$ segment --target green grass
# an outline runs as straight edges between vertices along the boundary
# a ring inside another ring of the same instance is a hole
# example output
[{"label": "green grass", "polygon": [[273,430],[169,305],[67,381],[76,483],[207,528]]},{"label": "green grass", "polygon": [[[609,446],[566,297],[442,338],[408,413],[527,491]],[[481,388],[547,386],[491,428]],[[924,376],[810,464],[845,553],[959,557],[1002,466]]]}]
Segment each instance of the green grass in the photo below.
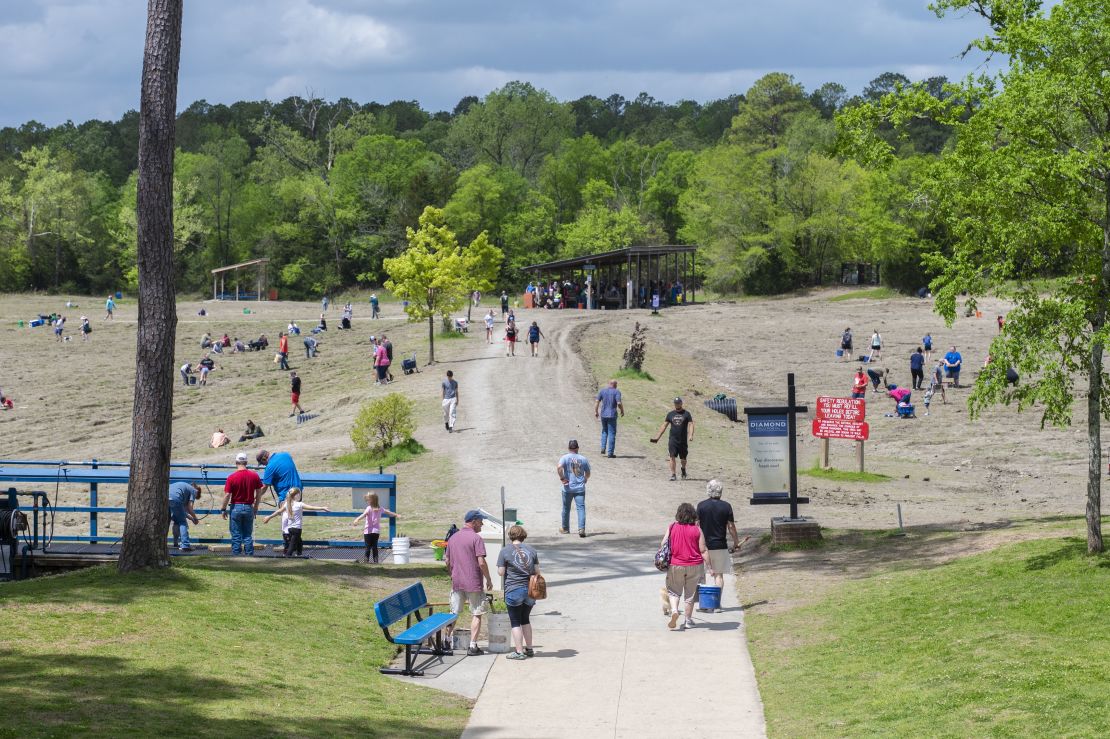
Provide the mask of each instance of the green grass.
[{"label": "green grass", "polygon": [[857,290],[828,298],[829,302],[836,302],[849,300],[862,299],[878,300],[902,297],[901,294],[889,287],[876,287],[876,288]]},{"label": "green grass", "polygon": [[1077,538],[1054,538],[1020,543],[930,569],[928,564],[842,584],[814,603],[791,610],[762,614],[757,609],[745,618],[771,736],[1101,736],[1105,734],[1105,687],[1110,681],[1110,623],[1103,616],[1110,605],[1110,556],[1086,557],[1085,542]]},{"label": "green grass", "polygon": [[443,601],[449,588],[441,567],[418,566],[373,568],[311,561],[265,562],[197,557],[164,572],[121,575],[109,566],[0,586],[0,610],[5,630],[0,658],[0,703],[3,707],[0,737],[88,736],[142,737],[187,734],[228,737],[351,736],[458,737],[468,716],[465,699],[391,680],[377,671],[394,657],[395,649],[370,622],[373,601],[415,580],[423,581],[432,601]]},{"label": "green grass", "polygon": [[334,463],[341,468],[350,469],[371,469],[377,467],[389,467],[411,460],[428,450],[415,439],[409,439],[382,452],[371,451],[367,452],[356,451],[345,454],[334,459]]},{"label": "green grass", "polygon": [[885,474],[832,469],[825,469],[816,464],[812,467],[798,471],[803,475],[828,480],[848,482],[882,482],[887,481],[891,478]]},{"label": "green grass", "polygon": [[645,380],[654,382],[655,378],[649,373],[643,370],[637,370],[633,368],[624,368],[617,371],[613,376],[615,379],[628,379]]}]

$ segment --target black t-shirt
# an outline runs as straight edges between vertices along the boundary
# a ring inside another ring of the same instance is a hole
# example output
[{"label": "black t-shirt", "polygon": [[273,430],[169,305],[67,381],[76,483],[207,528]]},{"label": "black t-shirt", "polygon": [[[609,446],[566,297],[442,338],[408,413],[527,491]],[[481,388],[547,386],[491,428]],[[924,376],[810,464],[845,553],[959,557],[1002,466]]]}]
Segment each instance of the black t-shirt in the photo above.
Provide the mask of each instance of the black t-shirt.
[{"label": "black t-shirt", "polygon": [[700,527],[705,537],[707,548],[711,550],[727,549],[727,522],[734,522],[734,516],[731,504],[719,499],[709,498],[699,503],[697,507],[697,513]]},{"label": "black t-shirt", "polygon": [[692,415],[685,409],[681,411],[673,410],[668,413],[666,417],[666,421],[670,426],[670,441],[682,444],[687,443],[687,428],[688,424],[693,422]]},{"label": "black t-shirt", "polygon": [[299,394],[301,389],[301,377],[294,377],[291,381],[291,392]]}]

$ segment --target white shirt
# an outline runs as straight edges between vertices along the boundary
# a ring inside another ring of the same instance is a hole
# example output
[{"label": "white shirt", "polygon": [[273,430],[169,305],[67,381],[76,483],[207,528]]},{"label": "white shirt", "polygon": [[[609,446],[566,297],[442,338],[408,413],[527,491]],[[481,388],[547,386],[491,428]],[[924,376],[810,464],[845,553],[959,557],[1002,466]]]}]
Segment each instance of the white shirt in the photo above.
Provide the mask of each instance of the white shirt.
[{"label": "white shirt", "polygon": [[494,324],[494,316],[487,314],[484,320],[487,328],[492,328]]},{"label": "white shirt", "polygon": [[302,524],[303,520],[303,502],[299,501],[292,502],[293,515],[292,518],[288,517],[287,511],[283,511],[282,520],[282,534],[288,533],[290,528],[303,528]]}]

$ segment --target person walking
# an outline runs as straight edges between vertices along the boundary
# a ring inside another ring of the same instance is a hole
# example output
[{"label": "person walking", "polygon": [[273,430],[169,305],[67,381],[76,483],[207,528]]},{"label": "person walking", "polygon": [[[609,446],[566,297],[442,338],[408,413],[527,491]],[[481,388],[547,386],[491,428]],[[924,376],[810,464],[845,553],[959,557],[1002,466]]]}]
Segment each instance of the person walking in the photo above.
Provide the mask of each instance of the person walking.
[{"label": "person walking", "polygon": [[200,486],[193,482],[178,482],[170,485],[168,494],[169,502],[170,526],[174,549],[187,552],[193,550],[189,537],[188,523],[190,519],[195,525],[199,525],[199,519],[194,512],[194,501],[200,498],[201,492]]},{"label": "person walking", "polygon": [[597,394],[595,405],[595,418],[599,418],[601,425],[601,454],[611,458],[615,458],[615,440],[617,429],[617,414],[623,417],[624,413],[621,393],[617,388],[617,383],[616,379],[610,379],[606,387]]},{"label": "person walking", "polygon": [[325,294],[322,298],[321,304],[322,306],[322,312],[326,313],[328,309],[329,305],[329,297]]},{"label": "person walking", "polygon": [[88,337],[91,332],[91,325],[89,319],[85,316],[81,316],[80,332],[82,337],[82,341],[87,341]]},{"label": "person walking", "polygon": [[651,439],[651,443],[657,443],[665,431],[670,428],[668,448],[669,465],[671,474],[669,480],[676,481],[676,457],[681,461],[681,479],[686,479],[687,471],[688,444],[694,437],[694,422],[691,414],[683,408],[683,401],[679,396],[673,400],[674,409],[668,413],[657,435]]},{"label": "person walking", "polygon": [[585,498],[586,488],[591,472],[590,464],[586,458],[579,453],[579,444],[575,438],[568,441],[568,452],[561,457],[557,465],[556,471],[562,485],[561,534],[569,534],[569,515],[572,501],[577,508],[578,534],[581,539],[586,537],[585,527],[586,517]]},{"label": "person walking", "polygon": [[491,308],[485,317],[484,320],[486,331],[487,344],[492,344],[493,330],[495,319],[493,309]]},{"label": "person walking", "polygon": [[922,390],[923,388],[925,358],[923,348],[919,347],[910,357],[910,370],[912,378],[911,386],[913,390]]},{"label": "person walking", "polygon": [[957,350],[956,346],[950,346],[949,352],[944,355],[944,362],[947,374],[953,381],[953,387],[960,388],[959,379],[962,366],[962,356]]},{"label": "person walking", "polygon": [[539,357],[539,344],[541,337],[545,338],[536,321],[533,321],[528,329],[528,339],[532,357]]},{"label": "person walking", "polygon": [[372,293],[370,297],[370,303],[372,310],[371,319],[378,319],[380,315],[380,311],[379,300],[375,293]]},{"label": "person walking", "polygon": [[114,312],[116,305],[111,295],[109,295],[105,303],[106,313],[105,320],[110,320],[114,319]]},{"label": "person walking", "polygon": [[262,483],[273,491],[279,506],[285,501],[288,491],[294,488],[302,489],[302,484],[296,464],[288,452],[271,453],[263,448],[256,456],[256,462],[265,467],[262,477]]},{"label": "person walking", "polygon": [[303,531],[303,512],[307,511],[324,512],[331,512],[329,507],[311,505],[301,502],[301,489],[294,487],[289,489],[283,505],[274,511],[263,520],[267,523],[276,516],[281,515],[282,535],[284,544],[283,551],[283,557],[302,557],[303,547],[302,535]]},{"label": "person walking", "polygon": [[502,316],[506,315],[509,311],[509,299],[506,292],[503,290],[501,294],[500,299],[501,312]]},{"label": "person walking", "polygon": [[932,344],[933,340],[930,333],[927,332],[922,339],[922,347],[924,352],[926,363],[930,360],[932,349]]},{"label": "person walking", "polygon": [[254,552],[253,527],[263,489],[263,485],[258,475],[253,471],[247,468],[248,458],[246,453],[240,452],[235,456],[236,471],[229,476],[225,483],[225,494],[221,509],[221,517],[229,521],[231,540],[231,554],[235,556],[240,555],[253,556]]},{"label": "person walking", "polygon": [[290,417],[295,417],[296,415],[305,413],[299,402],[302,385],[301,379],[294,370],[290,375],[290,383],[292,412],[290,413]]},{"label": "person walking", "polygon": [[387,382],[393,382],[394,378],[390,370],[393,359],[393,345],[386,335],[382,334],[381,339],[382,345],[385,349],[387,362],[386,365]]},{"label": "person walking", "polygon": [[938,359],[933,369],[930,386],[927,397],[931,399],[932,395],[938,390],[942,398],[942,404],[947,404],[945,385],[945,367],[943,359]]},{"label": "person walking", "polygon": [[842,361],[849,361],[851,357],[853,348],[853,339],[850,327],[847,327],[844,331],[841,338],[841,347]]},{"label": "person walking", "polygon": [[63,333],[66,320],[65,316],[59,316],[55,320],[53,324],[53,332],[56,338],[60,343],[63,339]]},{"label": "person walking", "polygon": [[877,328],[875,329],[870,341],[871,352],[869,357],[868,362],[877,362],[882,360],[883,339]]},{"label": "person walking", "polygon": [[374,357],[374,364],[377,374],[377,380],[376,384],[384,385],[388,384],[390,360],[383,339],[378,339]]},{"label": "person walking", "polygon": [[[683,503],[678,506],[674,522],[670,526],[661,543],[670,541],[671,558],[666,577],[666,588],[670,603],[670,619],[668,625],[671,630],[681,630],[694,626],[693,609],[698,596],[698,587],[706,573],[706,558],[708,552],[704,535],[698,525],[696,511],[690,503]],[[684,612],[684,622],[680,629],[678,625],[681,604]],[[707,570],[711,576],[715,574],[711,562]]]},{"label": "person walking", "polygon": [[510,316],[506,323],[505,341],[507,341],[506,356],[515,356],[515,344],[517,340],[517,327],[514,319]]},{"label": "person walking", "polygon": [[[728,502],[722,500],[723,484],[714,478],[708,482],[706,488],[707,498],[699,503],[696,509],[698,523],[704,537],[708,553],[707,557],[713,574],[713,584],[720,589],[724,584],[724,572],[731,570],[731,553],[740,547],[741,543],[736,529],[733,508]],[[727,535],[731,535],[733,546],[729,547],[727,541]]]},{"label": "person walking", "polygon": [[450,602],[450,612],[459,615],[465,600],[471,614],[470,642],[467,652],[468,657],[484,654],[477,643],[482,617],[487,611],[486,591],[492,591],[493,585],[486,559],[486,549],[480,534],[485,516],[477,509],[466,512],[464,519],[464,526],[448,539],[444,560],[451,577],[452,591]]},{"label": "person walking", "polygon": [[287,361],[289,349],[288,346],[288,335],[284,332],[280,332],[279,335],[278,347],[279,359],[279,370],[283,371],[287,371],[290,369]]},{"label": "person walking", "polygon": [[520,525],[513,525],[508,532],[510,544],[502,548],[497,557],[496,565],[503,582],[504,597],[510,621],[514,650],[505,657],[510,660],[523,660],[534,656],[532,628],[530,622],[530,613],[536,601],[528,595],[530,578],[534,575],[540,575],[539,558],[537,551],[524,543],[527,537],[527,531]]},{"label": "person walking", "polygon": [[444,417],[445,428],[449,433],[453,432],[453,428],[456,422],[457,409],[459,398],[457,381],[453,377],[453,372],[449,369],[446,373],[446,377],[441,384],[441,401]]}]

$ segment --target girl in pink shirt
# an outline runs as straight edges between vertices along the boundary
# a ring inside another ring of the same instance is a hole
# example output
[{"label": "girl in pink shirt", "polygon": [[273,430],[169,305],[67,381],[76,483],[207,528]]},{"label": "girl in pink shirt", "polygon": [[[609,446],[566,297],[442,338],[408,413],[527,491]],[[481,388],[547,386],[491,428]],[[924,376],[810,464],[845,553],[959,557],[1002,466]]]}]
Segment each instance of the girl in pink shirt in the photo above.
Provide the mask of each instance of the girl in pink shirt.
[{"label": "girl in pink shirt", "polygon": [[[671,605],[671,617],[668,625],[672,630],[677,627],[680,601],[684,604],[685,619],[683,629],[695,625],[692,615],[698,592],[698,587],[704,578],[708,557],[707,545],[697,521],[697,512],[690,503],[682,503],[678,508],[675,521],[670,527],[664,541],[669,538],[671,550],[671,559],[667,574],[666,585]],[[710,565],[709,574],[714,575]]]},{"label": "girl in pink shirt", "polygon": [[361,519],[365,521],[364,528],[365,558],[361,561],[367,563],[378,563],[378,547],[381,519],[383,515],[396,519],[399,515],[380,506],[378,494],[374,493],[367,493],[365,499],[367,506],[362,514],[354,519],[354,526],[358,524]]}]

